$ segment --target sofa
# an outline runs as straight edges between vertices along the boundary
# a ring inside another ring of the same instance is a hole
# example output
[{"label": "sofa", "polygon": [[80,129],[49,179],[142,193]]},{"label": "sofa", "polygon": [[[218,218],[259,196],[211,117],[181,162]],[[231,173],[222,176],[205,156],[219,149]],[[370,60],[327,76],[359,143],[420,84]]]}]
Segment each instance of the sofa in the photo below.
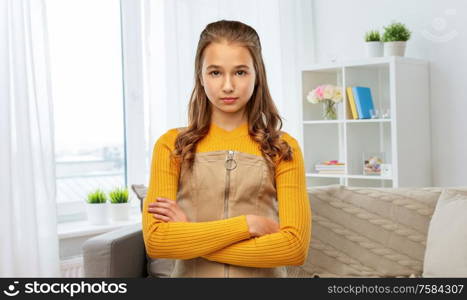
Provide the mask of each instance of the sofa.
[{"label": "sofa", "polygon": [[[467,247],[456,235],[465,233],[465,229],[451,230],[450,236],[441,233],[449,224],[449,215],[445,216],[441,213],[436,224],[430,226],[434,214],[439,208],[438,199],[443,198],[443,203],[456,200],[463,201],[459,206],[449,206],[454,214],[460,209],[456,227],[465,223],[462,211],[467,208],[467,188],[416,187],[409,188],[352,187],[340,185],[331,185],[308,189],[312,213],[312,234],[307,261],[302,266],[287,266],[288,277],[437,277],[443,267],[446,277],[467,275],[467,270],[454,270],[457,266],[456,255],[463,259],[464,252],[467,256],[467,248],[450,257],[450,245],[445,243],[460,243],[455,249]],[[169,277],[173,264],[172,259],[149,259],[146,255],[140,226],[135,226],[95,236],[83,244],[84,269],[85,277]],[[132,186],[141,201],[145,196],[145,187],[141,186]],[[430,259],[428,266],[425,257]],[[443,259],[452,259],[446,263]],[[427,241],[430,246],[427,250]],[[430,269],[429,273],[424,268]],[[442,240],[443,244],[437,243]]]}]

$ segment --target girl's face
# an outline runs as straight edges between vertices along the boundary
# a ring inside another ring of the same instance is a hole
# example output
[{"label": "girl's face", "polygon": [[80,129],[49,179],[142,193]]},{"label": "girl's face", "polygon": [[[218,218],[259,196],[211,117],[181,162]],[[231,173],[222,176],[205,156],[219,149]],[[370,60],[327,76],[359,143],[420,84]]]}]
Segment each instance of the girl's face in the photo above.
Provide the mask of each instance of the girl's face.
[{"label": "girl's face", "polygon": [[202,74],[201,81],[207,96],[212,105],[214,117],[231,117],[235,115],[243,116],[246,105],[250,99],[254,91],[256,74],[254,69],[253,60],[247,48],[234,44],[230,44],[224,43],[212,43],[205,48],[202,64]]}]

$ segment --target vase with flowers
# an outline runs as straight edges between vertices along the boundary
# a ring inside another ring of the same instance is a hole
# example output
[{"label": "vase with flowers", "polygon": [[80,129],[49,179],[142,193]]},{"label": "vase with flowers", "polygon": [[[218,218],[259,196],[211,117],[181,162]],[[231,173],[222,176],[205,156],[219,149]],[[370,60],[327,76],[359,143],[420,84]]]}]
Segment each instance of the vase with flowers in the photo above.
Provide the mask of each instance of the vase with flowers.
[{"label": "vase with flowers", "polygon": [[323,119],[328,120],[337,120],[337,110],[336,106],[338,102],[342,101],[342,88],[340,87],[328,84],[318,86],[314,89],[308,93],[307,98],[308,102],[315,104],[322,103],[323,105],[322,115]]}]

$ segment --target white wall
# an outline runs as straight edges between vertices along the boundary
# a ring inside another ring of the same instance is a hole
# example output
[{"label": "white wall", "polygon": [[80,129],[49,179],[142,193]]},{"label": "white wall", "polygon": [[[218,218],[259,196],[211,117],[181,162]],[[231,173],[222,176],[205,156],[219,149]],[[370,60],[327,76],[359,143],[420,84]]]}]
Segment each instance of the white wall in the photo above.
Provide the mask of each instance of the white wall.
[{"label": "white wall", "polygon": [[315,41],[315,61],[319,63],[328,62],[333,59],[344,60],[361,58],[365,56],[363,37],[366,31],[373,28],[382,30],[382,28],[393,20],[399,21],[407,25],[412,32],[412,36],[407,45],[406,56],[430,60],[432,144],[433,174],[433,186],[467,186],[467,83],[467,1],[459,0],[450,0],[444,1],[432,0],[311,0],[313,7],[313,13]]}]

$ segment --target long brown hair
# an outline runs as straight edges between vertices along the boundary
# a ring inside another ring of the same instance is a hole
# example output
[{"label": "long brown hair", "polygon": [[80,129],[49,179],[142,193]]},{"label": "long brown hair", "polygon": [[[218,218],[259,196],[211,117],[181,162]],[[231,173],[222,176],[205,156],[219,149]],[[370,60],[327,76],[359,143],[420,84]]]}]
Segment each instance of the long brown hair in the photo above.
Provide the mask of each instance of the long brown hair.
[{"label": "long brown hair", "polygon": [[188,116],[188,126],[177,137],[175,143],[174,157],[186,164],[190,171],[193,167],[197,143],[207,135],[211,123],[212,105],[208,99],[201,82],[203,54],[204,50],[210,43],[226,41],[230,43],[237,43],[247,48],[252,57],[256,74],[255,87],[252,95],[246,106],[249,136],[260,144],[262,155],[266,160],[269,167],[273,172],[275,163],[279,160],[292,160],[292,151],[288,143],[280,139],[282,120],[270,94],[267,82],[265,67],[262,57],[260,40],[256,31],[251,27],[243,23],[236,21],[221,20],[207,25],[200,35],[195,60],[195,85],[190,98]]}]

